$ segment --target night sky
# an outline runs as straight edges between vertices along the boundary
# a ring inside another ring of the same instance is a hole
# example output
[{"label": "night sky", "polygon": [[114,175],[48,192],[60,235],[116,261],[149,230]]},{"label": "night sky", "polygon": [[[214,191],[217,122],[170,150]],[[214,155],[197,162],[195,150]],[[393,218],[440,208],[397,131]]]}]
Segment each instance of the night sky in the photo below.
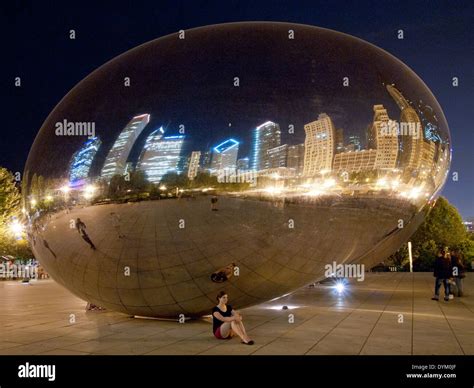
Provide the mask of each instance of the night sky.
[{"label": "night sky", "polygon": [[[474,216],[474,180],[472,148],[474,139],[467,112],[472,112],[474,99],[473,38],[474,4],[469,1],[448,3],[434,2],[410,2],[403,6],[403,2],[360,2],[356,4],[316,2],[265,3],[223,2],[174,2],[158,4],[133,2],[129,5],[117,6],[111,2],[107,5],[45,6],[25,2],[1,10],[0,23],[6,48],[2,66],[7,66],[2,72],[2,92],[4,96],[4,116],[0,149],[0,165],[14,171],[23,171],[28,152],[39,129],[50,112],[69,90],[95,69],[118,55],[143,43],[180,30],[212,24],[239,21],[282,21],[320,26],[353,35],[381,47],[403,61],[419,75],[435,95],[443,109],[450,127],[453,147],[453,160],[451,172],[459,172],[459,181],[448,180],[443,193],[461,212],[464,217]],[[229,120],[223,116],[222,138],[226,138],[224,121],[240,121],[229,114]],[[22,88],[15,88],[13,84],[15,76],[22,76]],[[76,40],[69,40],[69,29],[76,29]],[[405,40],[396,39],[399,28],[404,30]],[[455,76],[459,77],[459,87],[453,87],[451,78]],[[269,118],[278,122],[278,112],[269,112]],[[251,120],[266,119],[255,117]]]}]

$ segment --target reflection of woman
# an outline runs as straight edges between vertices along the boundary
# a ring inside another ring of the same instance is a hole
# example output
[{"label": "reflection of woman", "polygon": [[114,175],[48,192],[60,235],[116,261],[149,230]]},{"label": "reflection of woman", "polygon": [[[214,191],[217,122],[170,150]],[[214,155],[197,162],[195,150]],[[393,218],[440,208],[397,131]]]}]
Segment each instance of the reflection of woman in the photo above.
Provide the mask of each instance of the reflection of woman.
[{"label": "reflection of woman", "polygon": [[227,305],[228,297],[224,291],[222,291],[217,295],[218,305],[212,309],[213,325],[213,332],[216,338],[221,339],[230,339],[235,334],[239,336],[244,344],[253,345],[254,341],[249,338],[244,327],[242,320],[242,316],[229,305]]}]

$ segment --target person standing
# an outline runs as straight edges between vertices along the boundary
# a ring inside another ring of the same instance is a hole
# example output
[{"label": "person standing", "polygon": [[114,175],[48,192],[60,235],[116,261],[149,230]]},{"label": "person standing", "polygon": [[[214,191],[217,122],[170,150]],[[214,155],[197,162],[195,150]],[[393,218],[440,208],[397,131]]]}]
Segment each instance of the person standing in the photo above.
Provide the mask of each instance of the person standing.
[{"label": "person standing", "polygon": [[452,275],[454,279],[456,285],[457,291],[457,295],[454,296],[460,297],[463,296],[463,279],[465,276],[465,268],[463,262],[463,258],[462,253],[460,249],[452,250],[451,257]]},{"label": "person standing", "polygon": [[122,234],[121,229],[121,218],[119,214],[114,212],[111,212],[110,215],[112,219],[112,223],[116,231],[118,236],[120,239],[126,237]]},{"label": "person standing", "polygon": [[219,210],[217,208],[218,197],[214,195],[214,196],[211,197],[211,211],[215,211]]},{"label": "person standing", "polygon": [[449,280],[452,276],[451,261],[447,250],[441,249],[439,252],[434,265],[435,289],[435,293],[431,300],[439,301],[439,289],[443,283],[445,293],[444,300],[449,302]]},{"label": "person standing", "polygon": [[88,235],[86,231],[86,226],[84,222],[79,218],[77,218],[76,223],[76,228],[84,241],[85,241],[90,245],[91,249],[96,250],[96,248],[95,246]]}]

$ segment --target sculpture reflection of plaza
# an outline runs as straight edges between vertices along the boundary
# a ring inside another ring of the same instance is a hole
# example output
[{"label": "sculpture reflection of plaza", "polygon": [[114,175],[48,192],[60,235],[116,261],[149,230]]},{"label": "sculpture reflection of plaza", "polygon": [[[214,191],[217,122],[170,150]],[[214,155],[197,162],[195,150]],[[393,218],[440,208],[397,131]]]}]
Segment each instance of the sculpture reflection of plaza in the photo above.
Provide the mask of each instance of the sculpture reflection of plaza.
[{"label": "sculpture reflection of plaza", "polygon": [[[292,42],[282,38],[290,25],[282,23],[242,23],[195,29],[179,51],[172,35],[146,44],[109,63],[81,83],[48,117],[30,153],[23,181],[24,206],[34,253],[54,279],[84,299],[95,304],[131,314],[174,317],[182,313],[193,317],[208,313],[217,292],[225,289],[238,306],[247,306],[283,295],[323,277],[326,263],[362,263],[369,267],[395,251],[416,230],[442,187],[450,165],[451,154],[448,125],[435,98],[415,74],[392,56],[365,42],[333,31],[298,25],[298,41]],[[95,124],[96,138],[54,137],[53,123],[70,115]],[[134,86],[126,92],[109,93],[111,79],[122,78],[123,67],[137,69]],[[241,89],[233,89],[222,74],[233,74],[237,62],[245,72]],[[212,274],[231,265],[238,266],[241,274],[220,282],[213,281]],[[352,75],[349,90],[340,84],[342,67]],[[253,36],[253,48],[242,47],[246,35]]]}]

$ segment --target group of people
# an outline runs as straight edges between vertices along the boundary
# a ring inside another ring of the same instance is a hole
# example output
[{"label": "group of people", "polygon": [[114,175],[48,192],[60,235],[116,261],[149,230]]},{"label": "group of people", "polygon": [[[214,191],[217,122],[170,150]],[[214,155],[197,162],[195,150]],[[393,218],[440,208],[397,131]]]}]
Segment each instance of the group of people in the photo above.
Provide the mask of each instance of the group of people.
[{"label": "group of people", "polygon": [[434,264],[435,290],[432,300],[438,301],[441,284],[443,284],[445,293],[444,300],[448,301],[456,296],[459,297],[463,296],[463,279],[465,276],[465,267],[464,267],[462,254],[459,249],[451,251],[447,247],[440,250]]}]

